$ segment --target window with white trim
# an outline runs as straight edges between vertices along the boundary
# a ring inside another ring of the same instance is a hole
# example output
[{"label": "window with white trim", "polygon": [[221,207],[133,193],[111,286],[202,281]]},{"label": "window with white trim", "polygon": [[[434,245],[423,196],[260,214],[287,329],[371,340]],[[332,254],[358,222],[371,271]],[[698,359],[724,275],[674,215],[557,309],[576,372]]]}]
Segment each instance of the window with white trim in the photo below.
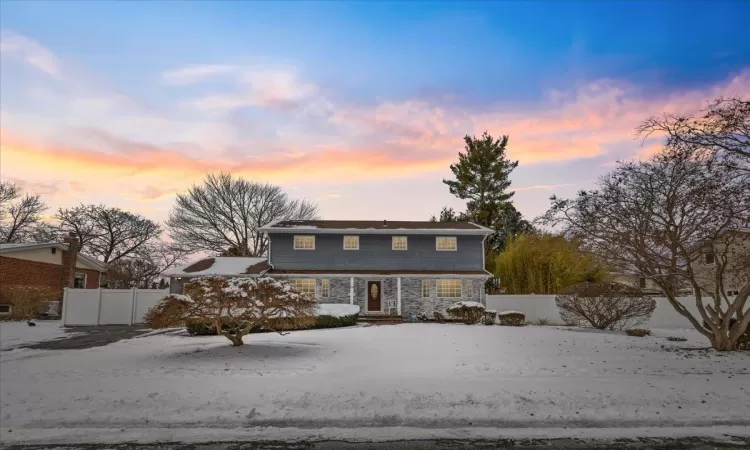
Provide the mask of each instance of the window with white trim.
[{"label": "window with white trim", "polygon": [[82,273],[76,272],[75,275],[73,288],[77,288],[82,289],[86,287],[86,277],[87,277],[86,273]]},{"label": "window with white trim", "polygon": [[321,282],[320,293],[320,297],[323,298],[329,298],[330,296],[330,280],[328,279],[322,279]]},{"label": "window with white trim", "polygon": [[448,298],[458,298],[462,296],[462,284],[460,279],[436,279],[436,285],[437,297]]},{"label": "window with white trim", "polygon": [[448,236],[437,236],[436,239],[436,250],[441,251],[457,251],[457,238]]},{"label": "window with white trim", "polygon": [[408,248],[408,243],[407,236],[393,236],[392,239],[392,250],[407,250]]},{"label": "window with white trim", "polygon": [[294,288],[300,293],[311,298],[315,298],[315,289],[316,279],[312,278],[300,278],[296,279],[291,279],[290,281]]},{"label": "window with white trim", "polygon": [[473,281],[469,279],[466,284],[466,297],[470,297],[469,298],[473,297]]},{"label": "window with white trim", "polygon": [[430,280],[424,279],[422,280],[421,281],[421,294],[423,298],[431,297],[430,296]]},{"label": "window with white trim", "polygon": [[359,236],[344,236],[343,239],[343,249],[346,250],[359,250]]},{"label": "window with white trim", "polygon": [[12,311],[12,305],[8,304],[0,304],[0,315],[10,315]]},{"label": "window with white trim", "polygon": [[300,236],[295,234],[294,239],[294,250],[315,250],[315,236],[304,235]]}]

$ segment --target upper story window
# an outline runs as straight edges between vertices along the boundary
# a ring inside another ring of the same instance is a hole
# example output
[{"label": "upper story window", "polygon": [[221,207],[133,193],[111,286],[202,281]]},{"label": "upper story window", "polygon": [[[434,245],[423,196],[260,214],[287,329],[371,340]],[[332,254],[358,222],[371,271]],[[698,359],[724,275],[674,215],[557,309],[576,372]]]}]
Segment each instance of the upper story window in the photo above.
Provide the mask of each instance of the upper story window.
[{"label": "upper story window", "polygon": [[407,236],[393,236],[392,239],[392,249],[395,250],[406,250],[408,249],[408,245]]},{"label": "upper story window", "polygon": [[343,239],[343,249],[346,250],[359,250],[359,236],[344,236]]},{"label": "upper story window", "polygon": [[704,254],[704,260],[705,264],[710,265],[714,264],[715,262],[715,258],[714,253],[710,253],[710,252]]},{"label": "upper story window", "polygon": [[290,282],[299,293],[306,296],[311,298],[315,297],[315,288],[316,280],[313,278],[300,278],[296,279],[291,279]]},{"label": "upper story window", "polygon": [[302,236],[294,235],[294,250],[315,250],[315,236]]},{"label": "upper story window", "polygon": [[646,280],[646,278],[642,277],[640,278],[639,279],[639,286],[641,289],[645,289],[647,285]]},{"label": "upper story window", "polygon": [[457,251],[457,237],[437,236],[436,239],[436,250],[441,251]]},{"label": "upper story window", "polygon": [[462,284],[460,279],[437,279],[436,282],[437,297],[450,298],[456,298],[462,296]]}]

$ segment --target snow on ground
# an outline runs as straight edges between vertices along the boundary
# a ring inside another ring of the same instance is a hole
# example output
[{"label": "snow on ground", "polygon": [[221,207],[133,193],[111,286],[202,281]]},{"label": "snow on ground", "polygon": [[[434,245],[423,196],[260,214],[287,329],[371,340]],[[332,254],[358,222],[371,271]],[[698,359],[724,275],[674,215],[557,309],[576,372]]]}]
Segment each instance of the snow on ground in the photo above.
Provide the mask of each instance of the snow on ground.
[{"label": "snow on ground", "polygon": [[18,346],[57,339],[73,335],[70,333],[66,333],[61,321],[56,320],[54,321],[42,321],[36,322],[36,326],[32,327],[28,326],[27,321],[8,321],[0,322],[0,350],[9,350]]},{"label": "snow on ground", "polygon": [[[142,430],[141,439],[172,433],[180,439],[193,439],[201,434],[199,428],[215,429],[266,427],[293,429],[312,429],[321,437],[326,429],[404,427],[424,433],[448,429],[515,428],[701,426],[705,425],[748,426],[747,406],[750,401],[750,353],[721,354],[710,350],[680,350],[707,346],[700,334],[686,330],[653,330],[656,336],[637,338],[614,332],[587,331],[575,328],[530,326],[523,327],[411,324],[300,331],[283,336],[268,334],[246,336],[244,347],[233,348],[225,338],[154,335],[84,350],[52,351],[19,350],[0,354],[0,431],[5,439],[80,439],[96,436],[95,428],[117,440],[113,429]],[[687,342],[667,342],[666,336],[686,337]],[[471,437],[471,431],[462,431],[464,437]]]},{"label": "snow on ground", "polygon": [[357,305],[345,304],[318,304],[317,309],[316,315],[320,316],[324,315],[336,317],[340,318],[357,314],[360,312],[360,307]]}]

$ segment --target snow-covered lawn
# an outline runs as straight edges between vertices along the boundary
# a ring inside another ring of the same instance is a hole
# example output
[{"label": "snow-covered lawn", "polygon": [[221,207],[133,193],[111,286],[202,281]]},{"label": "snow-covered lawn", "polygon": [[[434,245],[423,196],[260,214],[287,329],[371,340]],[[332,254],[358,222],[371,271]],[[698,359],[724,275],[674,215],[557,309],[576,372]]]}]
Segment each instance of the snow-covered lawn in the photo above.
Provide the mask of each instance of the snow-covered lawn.
[{"label": "snow-covered lawn", "polygon": [[[600,332],[561,327],[516,327],[425,324],[407,324],[293,332],[288,335],[262,334],[246,336],[246,347],[232,348],[224,337],[188,337],[166,334],[152,335],[85,350],[49,351],[19,350],[0,354],[0,425],[3,439],[53,439],[86,441],[86,437],[111,436],[110,440],[154,436],[165,439],[200,435],[201,428],[216,438],[217,429],[238,429],[257,426],[306,428],[411,427],[426,429],[556,427],[600,427],[750,425],[750,354],[678,349],[707,346],[697,333],[686,330],[653,330],[655,336],[639,338],[611,332]],[[666,336],[686,336],[687,342],[667,342]]]},{"label": "snow-covered lawn", "polygon": [[8,350],[22,345],[58,339],[73,335],[70,333],[66,333],[61,321],[56,320],[54,321],[42,321],[36,322],[36,326],[32,327],[28,326],[27,321],[8,321],[0,322],[0,350]]}]

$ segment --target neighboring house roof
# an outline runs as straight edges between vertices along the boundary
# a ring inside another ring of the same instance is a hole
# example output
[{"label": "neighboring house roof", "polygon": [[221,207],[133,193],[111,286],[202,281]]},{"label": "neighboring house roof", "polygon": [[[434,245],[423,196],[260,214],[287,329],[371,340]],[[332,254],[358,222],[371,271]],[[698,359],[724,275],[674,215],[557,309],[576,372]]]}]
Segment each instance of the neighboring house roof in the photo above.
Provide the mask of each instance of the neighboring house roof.
[{"label": "neighboring house roof", "polygon": [[476,234],[483,235],[495,233],[491,229],[469,222],[442,222],[420,221],[373,221],[331,220],[284,220],[271,223],[261,228],[261,231],[279,233],[297,233],[301,232],[319,234],[357,233],[362,234],[394,234],[394,232],[404,234],[437,234],[441,232],[449,232],[453,234]]},{"label": "neighboring house roof", "polygon": [[376,270],[372,269],[343,270],[331,269],[312,270],[308,269],[272,269],[268,274],[275,275],[346,275],[412,275],[416,276],[425,275],[446,275],[469,276],[482,276],[489,277],[493,276],[489,272],[482,270],[461,271],[451,270],[396,270],[380,269]]},{"label": "neighboring house roof", "polygon": [[[48,248],[56,248],[62,251],[68,251],[69,246],[67,243],[53,242],[47,243],[6,243],[0,244],[0,254],[4,254],[30,250]],[[97,259],[79,252],[77,255],[78,260],[95,268],[101,272],[105,272],[107,269],[107,265]]]},{"label": "neighboring house roof", "polygon": [[237,275],[256,275],[260,274],[269,268],[266,258],[258,257],[209,257],[191,263],[165,271],[164,275],[172,277],[194,277],[208,275],[222,275],[226,276]]}]

